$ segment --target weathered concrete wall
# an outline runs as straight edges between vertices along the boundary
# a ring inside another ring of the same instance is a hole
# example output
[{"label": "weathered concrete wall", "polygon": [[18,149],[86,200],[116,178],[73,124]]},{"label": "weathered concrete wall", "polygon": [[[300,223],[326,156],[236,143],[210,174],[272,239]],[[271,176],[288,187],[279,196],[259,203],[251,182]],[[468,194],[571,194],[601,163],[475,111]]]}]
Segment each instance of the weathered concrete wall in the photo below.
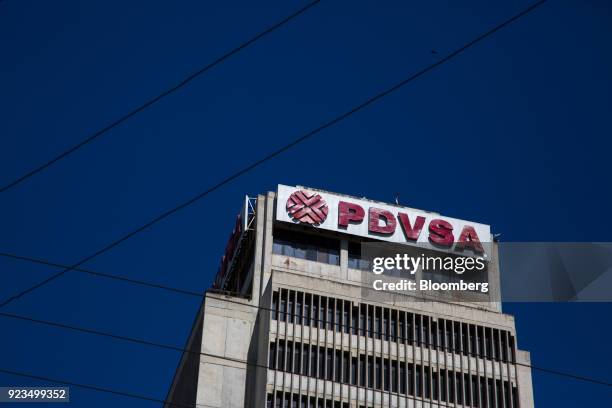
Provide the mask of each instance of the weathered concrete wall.
[{"label": "weathered concrete wall", "polygon": [[[202,339],[202,325],[203,321],[202,314],[202,306],[198,313],[188,340],[185,349],[191,352],[183,352],[174,378],[168,394],[166,398],[167,402],[189,406],[195,404],[197,391],[200,357],[199,353]],[[171,404],[165,404],[165,407],[171,407]]]},{"label": "weathered concrete wall", "polygon": [[531,365],[530,352],[519,350],[517,354],[517,362],[525,365],[518,365],[517,367],[520,408],[532,408],[534,405],[534,400],[531,369],[529,366]]},{"label": "weathered concrete wall", "polygon": [[216,294],[208,294],[205,302],[202,341],[202,354],[200,361],[197,398],[196,402],[210,407],[227,408],[245,407],[245,399],[247,372],[247,362],[257,315],[257,309],[253,307],[248,300],[233,297],[228,299],[231,303],[225,300],[225,296]]}]

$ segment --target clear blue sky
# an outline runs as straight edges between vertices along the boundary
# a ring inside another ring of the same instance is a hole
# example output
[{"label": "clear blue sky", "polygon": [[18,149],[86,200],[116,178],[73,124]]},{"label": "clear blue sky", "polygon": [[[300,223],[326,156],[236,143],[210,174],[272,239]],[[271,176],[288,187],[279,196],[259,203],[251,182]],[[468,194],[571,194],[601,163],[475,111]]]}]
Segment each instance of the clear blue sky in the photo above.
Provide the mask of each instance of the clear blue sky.
[{"label": "clear blue sky", "polygon": [[[209,287],[243,196],[273,190],[277,183],[299,184],[388,201],[399,191],[403,204],[489,224],[507,241],[610,241],[612,194],[609,186],[612,91],[612,9],[607,1],[553,1],[449,63],[304,144],[271,161],[86,266],[93,269],[195,290]],[[525,7],[528,1],[411,2],[324,1],[304,15],[69,158],[0,197],[0,250],[67,263],[74,262],[252,161],[426,65]],[[6,0],[0,3],[0,184],[4,184],[65,149],[299,7],[305,2],[30,1]],[[180,354],[0,318],[0,367],[164,398]],[[9,306],[7,311],[183,346],[198,304],[196,299],[70,273]],[[533,364],[611,381],[609,345],[611,304],[505,304],[506,311],[516,314],[519,346],[532,352]],[[537,407],[612,406],[612,388],[575,381],[533,371]],[[0,259],[2,299],[55,272],[48,268]],[[148,407],[154,404],[73,388],[72,407]],[[26,385],[29,381],[0,374],[0,385]]]}]

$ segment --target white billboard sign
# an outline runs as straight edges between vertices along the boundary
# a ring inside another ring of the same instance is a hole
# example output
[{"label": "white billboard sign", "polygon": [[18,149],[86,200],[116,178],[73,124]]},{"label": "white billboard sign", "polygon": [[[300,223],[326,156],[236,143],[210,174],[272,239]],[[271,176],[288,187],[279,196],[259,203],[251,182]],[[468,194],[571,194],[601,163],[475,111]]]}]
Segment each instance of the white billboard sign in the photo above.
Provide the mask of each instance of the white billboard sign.
[{"label": "white billboard sign", "polygon": [[484,224],[446,217],[424,211],[331,193],[307,188],[278,185],[276,209],[276,220],[294,224],[310,225],[314,228],[338,232],[385,241],[413,245],[436,250],[489,257],[489,245],[485,244],[491,242],[490,226]]}]

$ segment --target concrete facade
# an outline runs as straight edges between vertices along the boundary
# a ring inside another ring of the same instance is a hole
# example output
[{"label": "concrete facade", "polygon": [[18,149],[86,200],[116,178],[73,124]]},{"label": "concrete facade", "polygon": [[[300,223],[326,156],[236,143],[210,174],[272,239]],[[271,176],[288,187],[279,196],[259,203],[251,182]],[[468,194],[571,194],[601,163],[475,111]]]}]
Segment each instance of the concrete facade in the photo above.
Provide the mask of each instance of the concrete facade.
[{"label": "concrete facade", "polygon": [[[190,338],[167,397],[169,408],[172,404],[220,408],[255,407],[311,407],[322,408],[470,406],[503,408],[534,407],[529,352],[518,350],[513,316],[501,313],[501,302],[459,302],[408,298],[402,294],[382,299],[364,297],[363,270],[349,268],[349,236],[330,232],[320,232],[317,236],[333,239],[338,245],[338,262],[323,262],[281,254],[274,250],[276,232],[283,228],[291,234],[317,233],[313,227],[304,228],[275,221],[275,192],[258,196],[253,230],[254,242],[249,272],[239,294],[209,291],[194,324]],[[499,269],[495,251],[489,270],[491,292],[499,291]]]}]

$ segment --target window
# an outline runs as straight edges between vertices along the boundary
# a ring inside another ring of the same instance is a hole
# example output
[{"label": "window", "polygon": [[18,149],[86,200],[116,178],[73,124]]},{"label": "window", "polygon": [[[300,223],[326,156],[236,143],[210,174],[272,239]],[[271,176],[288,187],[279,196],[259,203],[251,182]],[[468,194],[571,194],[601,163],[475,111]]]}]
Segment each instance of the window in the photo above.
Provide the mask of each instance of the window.
[{"label": "window", "polygon": [[385,392],[390,390],[390,363],[388,359],[383,359],[384,387]]},{"label": "window", "polygon": [[422,379],[421,366],[417,364],[416,369],[416,394],[418,397],[422,397]]},{"label": "window", "polygon": [[453,353],[461,353],[461,351],[460,324],[457,322],[453,322],[452,327],[453,325],[453,342],[452,349]]},{"label": "window", "polygon": [[[471,376],[473,399],[473,406],[478,407],[478,378],[475,374]],[[506,407],[509,408],[508,404]]]},{"label": "window", "polygon": [[456,403],[458,404],[462,404],[463,402],[463,384],[462,375],[459,373],[455,373],[456,385]]},{"label": "window", "polygon": [[447,379],[446,372],[445,370],[441,370],[439,374],[440,376],[440,400],[444,402],[448,401],[447,400],[447,395],[448,391],[447,386]]},{"label": "window", "polygon": [[486,407],[487,406],[486,389],[485,379],[482,377],[480,377],[480,402],[482,407]]},{"label": "window", "polygon": [[461,326],[461,330],[462,348],[463,354],[467,356],[468,354],[468,331],[467,324],[462,322]]},{"label": "window", "polygon": [[318,378],[323,379],[325,376],[325,350],[323,347],[319,347],[319,353],[318,357],[319,361],[319,365]]},{"label": "window", "polygon": [[[343,314],[342,307],[342,306],[344,302],[342,300],[338,300],[337,302],[336,300],[335,319],[335,330],[339,332],[340,331],[341,331],[342,320],[341,318]],[[347,319],[343,320],[346,322]],[[346,311],[347,315],[348,317],[348,311],[347,313]]]},{"label": "window", "polygon": [[499,360],[501,356],[500,349],[500,345],[499,330],[494,328],[493,333],[493,341],[494,343],[493,347],[494,353],[494,358]]},{"label": "window", "polygon": [[430,368],[425,366],[424,371],[424,397],[429,399],[430,397],[431,399],[430,379],[431,379],[430,374]]},{"label": "window", "polygon": [[402,394],[406,394],[406,362],[404,361],[405,362],[400,362],[400,383],[399,392]]},{"label": "window", "polygon": [[383,310],[383,321],[382,325],[383,329],[382,334],[383,332],[385,337],[384,337],[386,341],[389,341],[389,309],[385,308]]},{"label": "window", "polygon": [[391,366],[391,391],[395,393],[398,392],[398,362],[395,360],[393,360]]},{"label": "window", "polygon": [[486,358],[488,359],[492,359],[492,345],[493,341],[492,337],[491,328],[485,328],[485,334],[486,354]]},{"label": "window", "polygon": [[315,346],[311,346],[310,367],[310,376],[313,377],[317,378],[317,347]]},{"label": "window", "polygon": [[362,303],[359,307],[359,333],[360,337],[365,335],[366,325],[366,317],[365,319],[366,311],[366,306]]},{"label": "window", "polygon": [[334,239],[327,238],[312,234],[307,234],[281,229],[274,229],[273,252],[275,254],[335,265],[339,265],[340,256],[339,255],[339,241]]},{"label": "window", "polygon": [[306,344],[307,345],[303,345],[303,356],[302,361],[303,359],[301,374],[304,375],[308,375],[309,371],[308,368],[308,364],[310,360],[310,346]]},{"label": "window", "polygon": [[285,359],[286,365],[286,371],[288,372],[292,372],[293,360],[292,361],[293,342],[289,341],[287,342],[286,351],[286,361]]},{"label": "window", "polygon": [[448,373],[447,371],[448,379],[448,387],[449,385],[448,392],[448,402],[450,403],[454,403],[455,401],[455,388],[456,390],[455,383],[455,378],[454,373],[449,371]]},{"label": "window", "polygon": [[299,292],[297,293],[296,304],[296,318],[295,320],[297,324],[304,324],[306,323],[302,323],[303,305],[303,296],[304,296],[303,292]]},{"label": "window", "polygon": [[380,307],[375,307],[375,330],[376,338],[379,339],[381,338],[382,328],[382,318],[381,320],[382,311]]},{"label": "window", "polygon": [[288,303],[288,310],[287,308],[288,321],[289,323],[293,323],[294,319],[294,298],[295,294],[294,290],[289,292]]},{"label": "window", "polygon": [[319,328],[325,329],[326,316],[326,312],[325,312],[327,305],[327,298],[323,296],[320,297],[319,318]]},{"label": "window", "polygon": [[373,326],[373,310],[374,310],[373,306],[368,306],[367,309],[367,333],[368,337],[372,338],[374,329]]},{"label": "window", "polygon": [[271,369],[275,369],[276,367],[276,346],[275,342],[271,342],[270,344],[269,357],[269,368]]},{"label": "window", "polygon": [[435,372],[433,373],[432,374],[432,399],[437,400],[438,398],[438,389],[439,373]]},{"label": "window", "polygon": [[397,341],[397,329],[398,323],[397,318],[398,320],[398,314],[396,310],[392,310],[391,313],[391,325],[390,329],[391,339],[393,341]]},{"label": "window", "polygon": [[287,291],[285,290],[281,290],[281,294],[280,313],[280,318],[279,320],[284,322],[285,320],[286,309],[287,297]]},{"label": "window", "polygon": [[312,306],[312,311],[313,327],[319,328],[319,313],[318,311],[320,303],[320,299],[318,295],[314,295],[313,297]]},{"label": "window", "polygon": [[445,321],[445,328],[446,346],[446,350],[452,352],[454,351],[453,337],[452,335],[453,329],[453,325],[451,321]]},{"label": "window", "polygon": [[[272,297],[272,301],[271,314],[272,320],[277,320],[278,308],[278,292],[274,292]],[[271,397],[270,398],[272,397],[271,394],[267,394]]]},{"label": "window", "polygon": [[303,323],[304,325],[311,326],[311,322],[312,302],[312,297],[309,293],[305,295],[304,308],[304,318]]},{"label": "window", "polygon": [[301,373],[301,363],[302,359],[301,354],[301,347],[302,347],[300,343],[296,343],[295,345],[294,360],[294,372],[297,373]]},{"label": "window", "polygon": [[471,405],[470,383],[470,378],[468,374],[464,374],[463,376],[464,392],[464,405],[469,406]]},{"label": "window", "polygon": [[510,408],[511,405],[510,400],[510,391],[509,386],[510,384],[506,381],[504,381],[504,395],[505,407]]},{"label": "window", "polygon": [[476,330],[474,325],[469,325],[470,349],[470,355],[475,356],[476,354]]},{"label": "window", "polygon": [[438,335],[437,322],[436,322],[432,320],[431,325],[432,345],[432,347],[437,349],[438,347]]},{"label": "window", "polygon": [[376,383],[376,389],[381,389],[382,387],[382,362],[380,357],[376,357],[378,358],[375,358],[375,373],[376,379],[375,377]]},{"label": "window", "polygon": [[414,339],[414,316],[412,313],[408,313],[407,318],[407,338],[409,343],[412,343]]},{"label": "window", "polygon": [[349,320],[349,316],[351,308],[350,304],[348,301],[344,301],[342,327],[343,327],[342,331],[345,333],[349,333],[349,327],[351,322]]},{"label": "window", "polygon": [[374,364],[373,357],[369,356],[368,357],[367,361],[368,367],[368,387],[373,389],[374,385]]},{"label": "window", "polygon": [[350,378],[351,370],[350,372],[351,359],[349,353],[345,351],[342,355],[342,382],[346,383],[350,383]]},{"label": "window", "polygon": [[335,299],[329,298],[328,298],[327,319],[327,328],[328,330],[332,330],[333,325],[334,321],[334,307]]},{"label": "window", "polygon": [[280,340],[278,344],[278,362],[277,369],[281,371],[285,370],[284,369],[284,360],[285,352],[284,341]]},{"label": "window", "polygon": [[361,248],[361,244],[356,242],[348,242],[348,267],[352,269],[366,270],[370,270],[370,266],[368,261],[366,259],[362,259]]},{"label": "window", "polygon": [[365,356],[360,354],[359,359],[359,385],[363,387],[365,387],[365,377],[366,373],[365,360]]},{"label": "window", "polygon": [[414,395],[414,391],[415,373],[415,368],[414,364],[409,364],[408,367],[408,394],[410,395]]},{"label": "window", "polygon": [[415,325],[417,337],[416,339],[418,347],[419,346],[422,344],[423,336],[422,338],[421,319],[421,315],[416,315],[415,318]]},{"label": "window", "polygon": [[339,350],[335,350],[335,370],[334,381],[338,382],[342,381],[342,352]]},{"label": "window", "polygon": [[439,319],[437,324],[438,328],[438,336],[440,344],[440,347],[442,351],[446,351],[445,330],[444,331],[445,326],[445,322],[443,319]]}]

